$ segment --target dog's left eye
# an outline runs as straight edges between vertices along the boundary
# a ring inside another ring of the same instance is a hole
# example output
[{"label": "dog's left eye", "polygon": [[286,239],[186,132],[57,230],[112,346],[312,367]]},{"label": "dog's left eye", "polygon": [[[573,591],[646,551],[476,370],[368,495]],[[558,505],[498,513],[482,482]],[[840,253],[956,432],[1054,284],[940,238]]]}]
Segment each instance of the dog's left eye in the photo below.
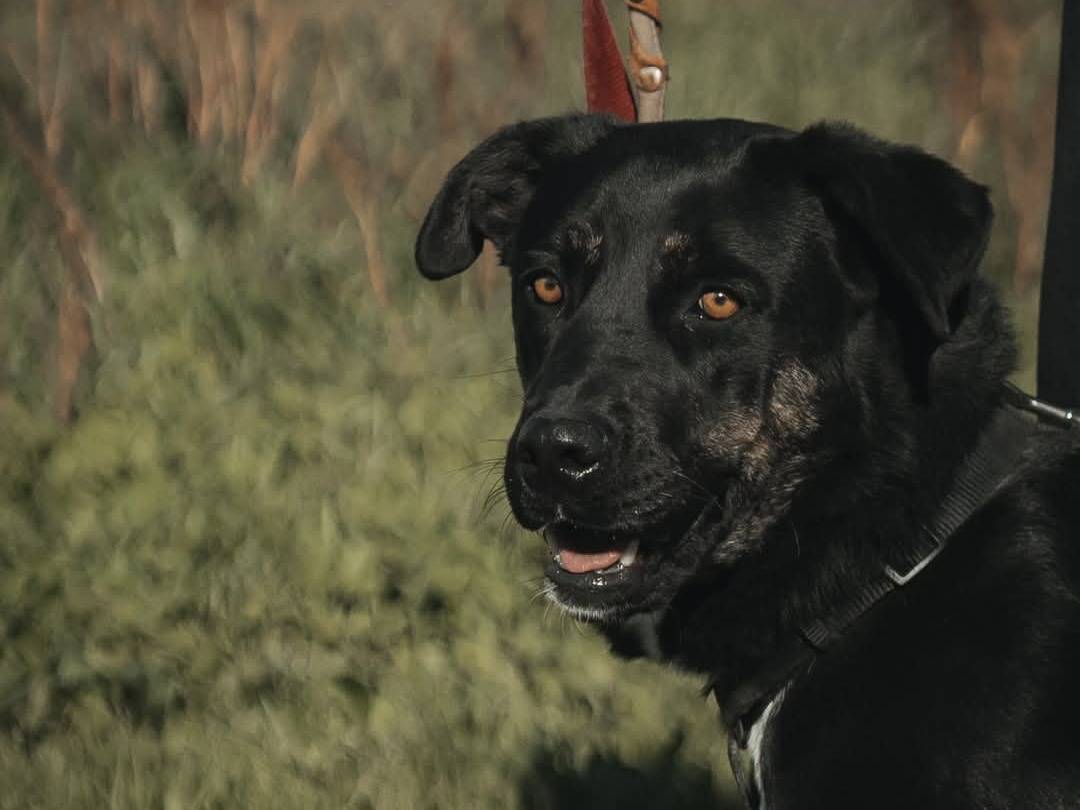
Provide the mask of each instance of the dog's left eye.
[{"label": "dog's left eye", "polygon": [[563,292],[560,281],[552,275],[545,275],[534,279],[531,283],[531,287],[537,299],[541,302],[548,305],[555,305],[562,301],[563,297]]},{"label": "dog's left eye", "polygon": [[697,305],[702,315],[710,320],[725,320],[735,315],[740,310],[740,304],[730,295],[721,291],[711,291],[702,295],[697,301]]}]

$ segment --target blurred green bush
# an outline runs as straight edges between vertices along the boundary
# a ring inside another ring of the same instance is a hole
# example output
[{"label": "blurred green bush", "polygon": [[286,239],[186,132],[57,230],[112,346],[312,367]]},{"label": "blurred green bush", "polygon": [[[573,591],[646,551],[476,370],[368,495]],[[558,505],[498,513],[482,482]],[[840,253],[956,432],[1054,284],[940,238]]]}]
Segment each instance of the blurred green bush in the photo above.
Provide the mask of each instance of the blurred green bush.
[{"label": "blurred green bush", "polygon": [[[311,2],[61,3],[39,0],[0,11],[7,61],[0,63],[5,150],[0,156],[0,738],[0,807],[351,807],[396,808],[710,807],[732,798],[719,722],[694,681],[652,664],[616,662],[593,635],[537,602],[540,543],[512,528],[498,490],[499,460],[518,400],[503,282],[489,257],[468,277],[435,287],[414,280],[410,248],[419,218],[443,172],[482,135],[505,121],[581,107],[576,4]],[[735,115],[797,125],[838,117],[949,154],[957,145],[942,71],[952,38],[942,6],[917,1],[666,3],[672,116]],[[1055,70],[1056,4],[1040,1],[1005,16],[1027,32],[1016,87],[1022,103],[1035,105]],[[1035,286],[1016,283],[1017,220],[999,193],[1000,224],[986,268],[1014,294],[1028,336]],[[1006,176],[1003,139],[989,126],[972,161],[976,176],[998,189]]]}]

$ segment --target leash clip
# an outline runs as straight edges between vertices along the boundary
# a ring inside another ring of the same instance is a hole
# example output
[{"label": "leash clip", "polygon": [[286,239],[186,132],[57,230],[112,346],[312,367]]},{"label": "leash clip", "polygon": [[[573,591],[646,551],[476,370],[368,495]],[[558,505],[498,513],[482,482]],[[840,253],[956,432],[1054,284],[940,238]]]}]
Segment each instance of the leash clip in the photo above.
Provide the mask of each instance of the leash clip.
[{"label": "leash clip", "polygon": [[1053,405],[1028,394],[1011,383],[1006,383],[1005,388],[1010,404],[1020,409],[1036,415],[1039,419],[1061,428],[1070,429],[1080,423],[1074,410]]}]

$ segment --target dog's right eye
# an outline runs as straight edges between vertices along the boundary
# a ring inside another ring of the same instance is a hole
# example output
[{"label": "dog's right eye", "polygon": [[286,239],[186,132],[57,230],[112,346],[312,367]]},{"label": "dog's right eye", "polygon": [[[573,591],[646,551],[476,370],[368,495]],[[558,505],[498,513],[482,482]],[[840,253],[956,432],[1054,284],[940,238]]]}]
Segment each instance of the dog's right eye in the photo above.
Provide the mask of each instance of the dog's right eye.
[{"label": "dog's right eye", "polygon": [[719,291],[712,291],[704,294],[698,299],[697,305],[703,316],[711,320],[727,320],[736,314],[740,308],[739,302],[729,294]]},{"label": "dog's right eye", "polygon": [[563,292],[561,284],[558,279],[551,275],[545,275],[535,278],[531,283],[531,287],[537,299],[542,303],[549,305],[554,305],[560,303],[563,298]]}]

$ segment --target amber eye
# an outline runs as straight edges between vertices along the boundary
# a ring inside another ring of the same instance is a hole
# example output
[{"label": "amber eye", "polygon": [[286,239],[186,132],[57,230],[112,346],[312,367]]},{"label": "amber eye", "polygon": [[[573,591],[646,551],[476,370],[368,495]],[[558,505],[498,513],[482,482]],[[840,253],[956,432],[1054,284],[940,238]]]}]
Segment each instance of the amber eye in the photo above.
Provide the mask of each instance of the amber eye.
[{"label": "amber eye", "polygon": [[560,282],[553,276],[548,275],[536,278],[531,285],[534,292],[538,300],[545,304],[552,305],[559,303],[563,297],[563,291]]},{"label": "amber eye", "polygon": [[741,307],[736,300],[725,293],[717,291],[713,291],[704,294],[698,300],[698,307],[705,317],[714,320],[725,320],[736,314]]}]

